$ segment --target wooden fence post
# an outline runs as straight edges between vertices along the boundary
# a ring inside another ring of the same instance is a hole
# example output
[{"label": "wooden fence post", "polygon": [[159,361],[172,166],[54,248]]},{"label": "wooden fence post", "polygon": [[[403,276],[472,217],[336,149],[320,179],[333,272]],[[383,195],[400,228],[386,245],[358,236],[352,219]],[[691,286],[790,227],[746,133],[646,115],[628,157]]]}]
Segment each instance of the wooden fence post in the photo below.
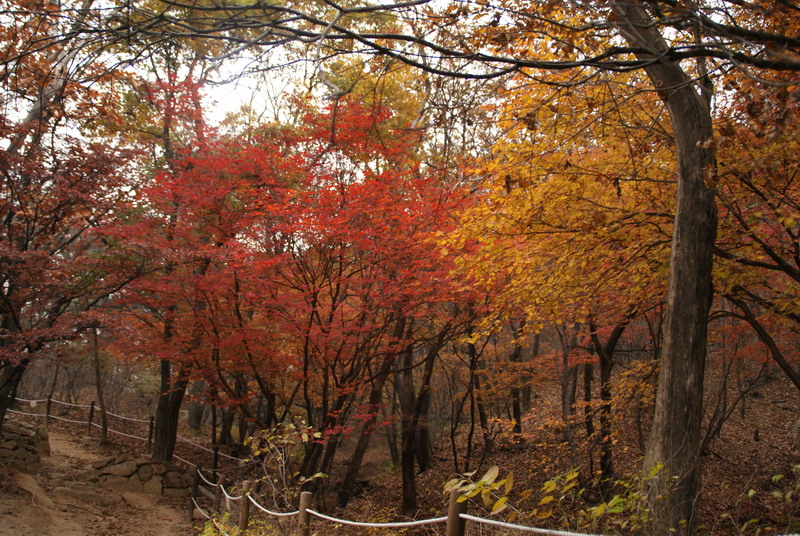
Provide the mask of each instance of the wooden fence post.
[{"label": "wooden fence post", "polygon": [[214,444],[213,449],[213,473],[212,471],[213,478],[216,482],[217,474],[217,470],[219,467],[219,446]]},{"label": "wooden fence post", "polygon": [[189,500],[187,520],[190,524],[193,520],[195,506],[194,505],[200,483],[200,466],[195,464],[194,469],[194,476],[193,481],[191,486],[191,490]]},{"label": "wooden fence post", "polygon": [[46,404],[46,418],[45,422],[46,428],[49,427],[50,419],[51,412],[52,398],[51,396],[48,396]]},{"label": "wooden fence post", "polygon": [[466,520],[460,518],[460,514],[466,512],[466,502],[457,502],[460,494],[455,488],[450,492],[446,528],[446,536],[464,536],[465,532]]},{"label": "wooden fence post", "polygon": [[222,493],[222,488],[224,484],[225,480],[225,476],[220,474],[216,481],[217,485],[214,491],[213,507],[214,511],[222,513],[220,511]]},{"label": "wooden fence post", "polygon": [[248,480],[245,480],[242,485],[241,501],[242,502],[239,514],[239,522],[238,527],[241,534],[247,529],[249,523],[250,503],[249,494],[252,486],[252,482]]},{"label": "wooden fence post", "polygon": [[152,448],[152,444],[154,428],[154,418],[155,417],[151,416],[149,418],[149,422],[147,442],[147,449],[149,450]]},{"label": "wooden fence post", "polygon": [[313,496],[311,492],[303,491],[300,496],[298,523],[298,536],[310,536],[310,517],[306,510],[311,504]]},{"label": "wooden fence post", "polygon": [[94,413],[95,403],[93,400],[90,404],[90,405],[87,422],[87,435],[91,437],[91,430],[93,419]]}]

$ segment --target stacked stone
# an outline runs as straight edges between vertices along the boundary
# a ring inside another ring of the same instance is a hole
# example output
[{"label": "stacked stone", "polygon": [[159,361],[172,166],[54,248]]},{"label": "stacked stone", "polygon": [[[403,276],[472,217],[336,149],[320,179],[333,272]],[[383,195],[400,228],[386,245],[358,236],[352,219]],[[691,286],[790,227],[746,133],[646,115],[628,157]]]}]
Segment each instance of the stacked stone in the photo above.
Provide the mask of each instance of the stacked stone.
[{"label": "stacked stone", "polygon": [[183,468],[170,463],[151,461],[138,462],[128,455],[119,455],[95,461],[92,465],[94,470],[91,477],[103,486],[114,489],[155,495],[180,496],[189,494],[193,478]]},{"label": "stacked stone", "polygon": [[49,438],[46,429],[29,425],[16,421],[6,420],[0,433],[0,463],[28,473],[35,473],[40,470],[42,457],[50,454]]}]

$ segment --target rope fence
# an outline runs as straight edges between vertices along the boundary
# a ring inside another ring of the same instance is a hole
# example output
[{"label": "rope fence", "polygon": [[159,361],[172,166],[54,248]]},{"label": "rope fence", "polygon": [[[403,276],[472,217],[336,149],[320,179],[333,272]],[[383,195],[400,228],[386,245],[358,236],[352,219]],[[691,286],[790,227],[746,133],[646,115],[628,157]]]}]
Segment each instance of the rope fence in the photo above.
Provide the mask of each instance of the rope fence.
[{"label": "rope fence", "polygon": [[[15,402],[29,405],[32,408],[36,408],[41,404],[45,405],[44,413],[8,408],[8,413],[29,417],[44,418],[47,424],[51,420],[75,424],[85,425],[89,434],[93,428],[103,428],[101,424],[93,421],[97,408],[94,402],[83,404],[62,401],[54,398],[38,399],[15,398]],[[129,424],[122,430],[110,426],[106,426],[107,433],[144,442],[149,450],[152,446],[154,435],[154,416],[147,419],[138,418],[105,411],[106,417],[114,418]],[[215,467],[219,465],[218,458],[223,458],[239,462],[240,466],[227,469],[237,469],[249,465],[248,460],[229,455],[219,451],[219,447],[210,448],[180,435],[176,435],[176,440],[213,455],[213,462]],[[174,454],[173,457],[191,469],[196,466],[193,462]],[[71,418],[75,412],[81,410],[88,410],[88,415],[83,419]],[[55,414],[52,410],[53,403],[70,409],[62,411],[61,415]],[[147,437],[136,431],[141,429],[140,425],[147,425]],[[215,472],[224,469],[218,467]],[[116,426],[120,426],[119,422]]]},{"label": "rope fence", "polygon": [[547,529],[514,524],[465,514],[466,503],[458,500],[461,494],[456,490],[451,491],[448,506],[448,512],[446,516],[411,521],[391,522],[366,522],[349,520],[328,515],[310,508],[313,498],[312,492],[302,492],[300,496],[300,505],[298,510],[286,512],[275,512],[260,504],[251,494],[252,481],[243,481],[241,495],[235,495],[226,490],[223,484],[223,477],[217,482],[213,482],[204,474],[199,466],[195,466],[195,481],[190,502],[190,520],[196,514],[208,520],[209,514],[199,506],[196,500],[201,485],[215,490],[206,494],[215,498],[215,508],[219,508],[224,503],[217,497],[224,497],[225,510],[232,512],[232,503],[240,503],[239,520],[239,530],[245,530],[249,523],[249,505],[253,506],[260,511],[272,517],[298,517],[298,525],[295,533],[299,536],[309,536],[311,532],[311,516],[340,525],[365,528],[377,528],[381,529],[399,528],[403,529],[445,523],[447,536],[464,536],[466,532],[466,521],[522,532],[533,533],[548,536],[602,536],[593,534]]},{"label": "rope fence", "polygon": [[[455,489],[450,493],[447,515],[439,517],[418,520],[380,523],[348,520],[327,515],[311,508],[313,493],[305,491],[300,494],[298,510],[283,512],[272,511],[259,503],[251,494],[252,482],[248,480],[242,482],[241,494],[235,495],[228,491],[223,484],[225,478],[221,473],[216,482],[204,475],[200,466],[177,455],[172,456],[194,470],[194,481],[191,488],[188,516],[190,522],[197,516],[213,522],[221,532],[225,533],[212,514],[202,508],[197,500],[199,493],[213,499],[214,510],[220,511],[224,499],[225,509],[231,512],[233,504],[237,504],[239,511],[238,527],[241,532],[246,529],[250,520],[250,505],[268,516],[280,518],[298,517],[296,535],[301,536],[311,536],[311,517],[340,525],[367,528],[408,528],[445,523],[447,536],[464,536],[467,522],[547,536],[595,536],[599,535],[539,528],[514,524],[466,514],[466,502],[458,502],[459,494]],[[35,408],[40,403],[46,403],[46,413],[37,413],[8,409],[9,413],[33,417],[42,417],[87,426],[87,432],[93,427],[102,428],[100,424],[93,422],[95,404],[77,404],[51,399],[28,400],[17,398],[17,402],[26,403]],[[148,425],[148,438],[107,427],[107,432],[145,442],[150,448],[153,436],[153,418],[146,420],[106,412],[106,415],[128,422]],[[78,420],[51,414],[51,403],[88,410],[88,419]],[[215,454],[215,464],[218,455],[241,462],[246,461],[220,452],[178,435],[177,439],[198,449]],[[251,462],[235,468],[239,469],[258,462]],[[224,469],[214,468],[215,476]],[[204,487],[210,488],[215,491],[207,491]]]}]

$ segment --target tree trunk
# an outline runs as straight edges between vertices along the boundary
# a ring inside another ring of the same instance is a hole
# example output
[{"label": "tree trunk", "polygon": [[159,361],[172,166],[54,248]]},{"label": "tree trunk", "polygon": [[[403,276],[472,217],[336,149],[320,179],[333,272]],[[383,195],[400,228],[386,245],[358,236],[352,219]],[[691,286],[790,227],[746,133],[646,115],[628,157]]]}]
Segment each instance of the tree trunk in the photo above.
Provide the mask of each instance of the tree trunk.
[{"label": "tree trunk", "polygon": [[160,368],[161,376],[161,392],[156,410],[152,460],[168,462],[172,460],[176,442],[180,408],[188,381],[183,370],[179,370],[176,378],[172,382],[171,371],[171,363],[167,360],[161,360]]},{"label": "tree trunk", "polygon": [[619,0],[611,2],[616,18],[615,23],[630,45],[648,52],[639,52],[640,59],[656,60],[645,69],[649,78],[665,102],[668,109],[675,138],[678,169],[678,191],[672,245],[666,321],[654,418],[644,460],[645,475],[656,467],[664,467],[645,484],[645,494],[652,512],[650,535],[693,534],[700,483],[700,459],[703,386],[707,339],[707,319],[713,294],[711,271],[717,220],[714,192],[716,169],[711,115],[708,101],[694,89],[692,80],[677,63],[658,57],[668,47],[645,10],[637,3]]},{"label": "tree trunk", "polygon": [[415,439],[417,447],[417,464],[419,469],[419,473],[423,473],[432,467],[432,450],[430,436],[430,427],[428,421],[431,400],[430,385],[423,384],[420,389],[417,406],[419,408],[415,433]]},{"label": "tree trunk", "polygon": [[[511,405],[512,413],[514,442],[519,443],[523,442],[522,433],[522,387],[516,384],[511,390]],[[509,358],[510,363],[520,363],[522,354],[522,336],[525,323],[523,319],[518,326],[511,325],[514,338],[514,348]],[[514,371],[515,375],[519,376],[519,371]]]},{"label": "tree trunk", "polygon": [[5,420],[6,411],[10,408],[15,400],[18,386],[26,370],[30,360],[26,359],[15,365],[10,361],[4,361],[0,367],[0,428]]},{"label": "tree trunk", "polygon": [[101,417],[101,433],[99,443],[101,445],[106,445],[108,442],[108,430],[106,410],[102,382],[101,366],[99,352],[99,343],[97,329],[96,327],[92,329],[93,358],[96,392],[96,397],[99,404]]},{"label": "tree trunk", "polygon": [[429,393],[433,370],[439,349],[443,343],[443,337],[440,337],[436,347],[428,353],[422,374],[420,391],[413,406],[408,420],[404,419],[408,428],[403,430],[402,458],[403,494],[403,512],[407,514],[414,514],[417,507],[416,501],[415,456],[418,460],[421,456],[417,433],[419,428],[424,407]]},{"label": "tree trunk", "polygon": [[413,371],[411,367],[413,363],[412,350],[407,350],[404,354],[403,364],[404,370],[402,377],[401,404],[401,465],[402,487],[402,512],[409,515],[414,514],[417,508],[416,496],[415,465],[415,454],[414,429],[412,421],[412,416],[415,403],[415,395],[413,381]]},{"label": "tree trunk", "polygon": [[190,430],[196,432],[200,432],[205,411],[207,404],[205,403],[207,399],[204,394],[206,387],[205,381],[198,381],[193,383],[189,386],[188,390],[193,399],[188,405],[187,418],[187,424]]},{"label": "tree trunk", "polygon": [[[532,406],[532,386],[531,384],[533,379],[527,370],[523,376],[524,380],[524,385],[522,389],[522,398],[524,411],[529,411]],[[531,349],[530,360],[539,357],[540,343],[541,337],[540,333],[536,333]]]}]

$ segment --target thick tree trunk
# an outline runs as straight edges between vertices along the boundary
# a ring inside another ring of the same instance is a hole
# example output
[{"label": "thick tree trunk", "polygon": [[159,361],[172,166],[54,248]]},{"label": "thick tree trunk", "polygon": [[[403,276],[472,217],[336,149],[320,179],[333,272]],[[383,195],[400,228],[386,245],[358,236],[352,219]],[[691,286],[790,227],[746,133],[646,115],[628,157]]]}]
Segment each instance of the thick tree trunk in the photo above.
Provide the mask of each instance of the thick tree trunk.
[{"label": "thick tree trunk", "polygon": [[423,384],[419,393],[417,406],[419,408],[415,433],[415,437],[417,448],[417,452],[416,456],[419,473],[423,473],[432,467],[433,462],[432,457],[432,450],[430,436],[430,428],[428,420],[431,399],[430,386]]},{"label": "thick tree trunk", "polygon": [[[696,91],[690,78],[677,63],[661,58],[647,67],[646,72],[667,105],[675,138],[678,169],[678,192],[673,234],[665,330],[654,418],[644,460],[645,473],[656,467],[663,467],[657,474],[646,482],[645,490],[652,516],[649,534],[693,534],[700,483],[700,456],[703,386],[707,339],[707,319],[713,294],[711,274],[713,249],[717,224],[714,188],[716,169],[711,114],[707,100]],[[613,1],[612,6],[616,15],[615,23],[628,43],[649,53],[641,52],[640,57],[653,60],[667,49],[667,45],[641,4],[625,1]]]},{"label": "thick tree trunk", "polygon": [[438,345],[434,350],[428,353],[421,379],[420,391],[411,410],[410,417],[406,422],[408,427],[403,429],[402,457],[401,461],[403,481],[403,512],[407,514],[414,514],[417,507],[416,498],[415,460],[421,456],[417,433],[420,426],[425,400],[429,393],[433,370],[438,351],[444,339],[440,338]]},{"label": "thick tree trunk", "polygon": [[29,360],[27,359],[15,365],[9,361],[3,361],[0,367],[0,428],[4,422],[7,410],[11,407],[15,400],[18,386],[28,366]]},{"label": "thick tree trunk", "polygon": [[188,381],[184,373],[180,370],[174,382],[171,373],[171,362],[162,359],[160,367],[161,375],[161,392],[156,410],[152,460],[168,462],[172,460],[177,437],[177,432],[180,409]]}]

